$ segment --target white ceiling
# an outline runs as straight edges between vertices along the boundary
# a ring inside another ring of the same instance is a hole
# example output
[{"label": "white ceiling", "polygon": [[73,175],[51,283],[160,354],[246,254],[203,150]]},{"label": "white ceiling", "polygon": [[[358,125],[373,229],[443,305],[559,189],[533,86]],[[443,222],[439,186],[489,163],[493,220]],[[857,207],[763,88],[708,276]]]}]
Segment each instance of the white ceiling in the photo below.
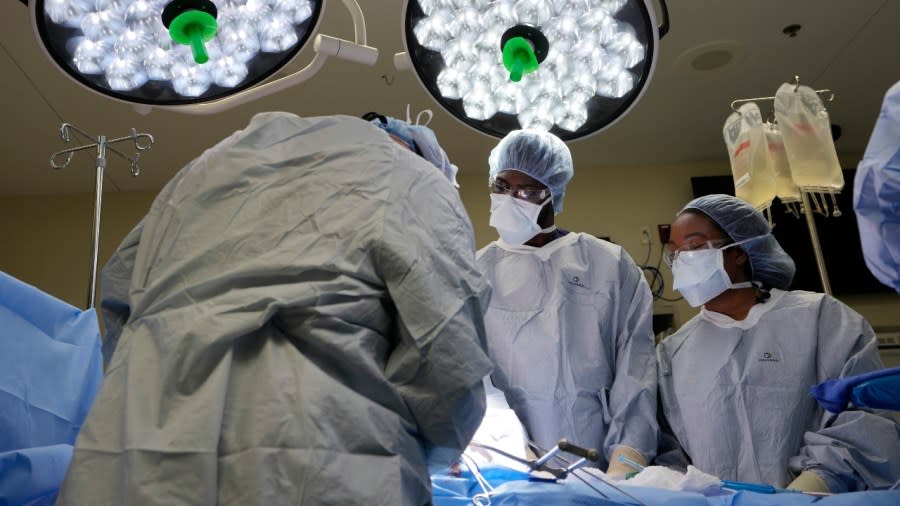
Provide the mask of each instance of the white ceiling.
[{"label": "white ceiling", "polygon": [[[671,31],[662,41],[658,67],[647,92],[629,115],[608,130],[571,144],[577,169],[615,172],[641,166],[679,164],[711,160],[727,161],[720,130],[734,98],[771,96],[779,84],[799,75],[803,83],[834,90],[837,99],[828,106],[833,122],[841,125],[844,134],[837,144],[839,154],[857,156],[864,150],[885,90],[900,78],[895,52],[900,46],[900,1],[882,0],[719,0],[669,0]],[[310,82],[227,112],[211,116],[193,116],[157,110],[143,117],[128,106],[90,93],[60,73],[44,55],[31,31],[27,7],[17,0],[0,0],[0,74],[5,89],[0,98],[4,119],[0,132],[0,196],[93,191],[93,151],[79,152],[70,168],[54,172],[47,163],[50,154],[64,147],[57,134],[61,120],[112,138],[129,134],[131,128],[154,135],[157,144],[142,160],[140,177],[131,178],[126,162],[110,155],[106,181],[108,191],[158,190],[180,167],[225,136],[246,124],[254,113],[269,110],[287,110],[301,115],[344,114],[358,115],[371,110],[402,117],[408,104],[416,111],[429,107],[436,113],[432,125],[451,158],[464,172],[484,171],[489,150],[496,141],[461,125],[440,109],[409,72],[395,72],[390,56],[402,50],[401,27],[402,0],[359,0],[367,20],[369,43],[382,51],[373,68],[333,59]],[[696,47],[726,43],[737,50],[735,62],[715,71],[696,71],[689,63]],[[340,1],[330,0],[319,32],[352,40],[351,20]],[[803,26],[796,38],[787,37],[781,30],[794,22]],[[310,60],[306,51],[297,58],[300,65]]]}]

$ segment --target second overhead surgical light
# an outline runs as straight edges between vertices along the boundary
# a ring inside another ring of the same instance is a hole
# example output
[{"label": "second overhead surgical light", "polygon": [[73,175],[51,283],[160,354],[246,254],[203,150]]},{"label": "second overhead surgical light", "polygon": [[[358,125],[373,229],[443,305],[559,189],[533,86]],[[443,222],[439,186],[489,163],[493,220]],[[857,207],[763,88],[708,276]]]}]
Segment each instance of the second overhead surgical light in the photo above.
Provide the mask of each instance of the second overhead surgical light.
[{"label": "second overhead surgical light", "polygon": [[[655,27],[649,29],[645,20],[652,19],[644,2],[629,2],[625,0],[409,0],[407,7],[407,44],[412,62],[425,86],[444,105],[449,102],[461,102],[455,115],[476,128],[499,137],[515,128],[561,129],[560,136],[564,138],[580,137],[613,121],[590,121],[599,109],[612,109],[613,118],[624,113],[648,79],[654,53]],[[517,117],[518,124],[500,127],[489,124],[498,114]],[[592,102],[596,97],[612,100],[616,105],[606,107]],[[428,52],[440,55],[438,63]]]}]

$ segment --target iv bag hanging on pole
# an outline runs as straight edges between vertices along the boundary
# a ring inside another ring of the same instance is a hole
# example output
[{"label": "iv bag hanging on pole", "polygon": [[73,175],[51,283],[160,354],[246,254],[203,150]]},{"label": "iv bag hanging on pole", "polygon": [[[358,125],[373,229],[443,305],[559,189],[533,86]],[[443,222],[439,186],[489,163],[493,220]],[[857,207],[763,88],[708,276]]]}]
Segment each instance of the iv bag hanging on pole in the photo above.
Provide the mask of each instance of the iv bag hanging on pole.
[{"label": "iv bag hanging on pole", "polygon": [[831,123],[827,112],[817,92],[810,87],[799,85],[799,77],[795,84],[783,83],[776,92],[774,104],[775,116],[781,132],[793,180],[799,188],[802,204],[824,293],[831,294],[831,287],[813,213],[818,212],[827,217],[829,213],[824,194],[830,194],[835,218],[841,214],[835,196],[843,187],[844,181],[831,134]]},{"label": "iv bag hanging on pole", "polygon": [[775,176],[769,159],[767,142],[759,107],[753,102],[743,104],[736,113],[732,113],[727,119],[723,128],[723,133],[731,164],[736,196],[763,212],[769,208],[776,194]]},{"label": "iv bag hanging on pole", "polygon": [[816,193],[839,193],[845,184],[832,137],[830,119],[821,99],[813,89],[807,86],[784,83],[779,88],[775,96],[774,106],[776,119],[781,131],[794,182],[801,190]]},{"label": "iv bag hanging on pole", "polygon": [[782,136],[777,124],[766,122],[764,128],[768,148],[769,162],[775,176],[775,194],[790,213],[799,218],[799,211],[796,205],[801,201],[800,190],[792,178],[790,165],[786,153]]}]

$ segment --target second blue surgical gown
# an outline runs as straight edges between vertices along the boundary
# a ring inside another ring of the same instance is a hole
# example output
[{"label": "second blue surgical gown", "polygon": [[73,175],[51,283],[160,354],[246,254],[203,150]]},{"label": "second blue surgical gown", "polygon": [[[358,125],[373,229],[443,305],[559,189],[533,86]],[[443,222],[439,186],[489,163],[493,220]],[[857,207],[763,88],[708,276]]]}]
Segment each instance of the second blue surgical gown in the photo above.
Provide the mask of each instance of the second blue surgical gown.
[{"label": "second blue surgical gown", "polygon": [[811,387],[821,381],[863,373],[882,367],[873,330],[859,314],[830,296],[818,293],[772,290],[770,300],[754,306],[745,320],[738,321],[705,309],[658,346],[660,393],[664,412],[674,433],[696,468],[724,479],[787,486],[800,471],[812,471],[824,480],[832,492],[891,486],[900,476],[900,427],[891,419],[863,411],[847,411],[836,416],[823,411],[810,392]]},{"label": "second blue surgical gown", "polygon": [[854,183],[854,204],[866,263],[872,273],[883,283],[900,292],[900,81],[887,92],[863,159],[859,164]]},{"label": "second blue surgical gown", "polygon": [[618,444],[637,450],[648,463],[655,453],[657,441],[656,402],[656,367],[652,329],[652,296],[641,271],[622,248],[586,234],[569,233],[542,247],[506,246],[497,241],[479,251],[478,266],[494,288],[486,320],[489,353],[495,364],[494,383],[500,388],[535,442],[549,450],[563,437],[577,445],[598,449],[603,457],[600,467],[606,470],[607,460]]}]

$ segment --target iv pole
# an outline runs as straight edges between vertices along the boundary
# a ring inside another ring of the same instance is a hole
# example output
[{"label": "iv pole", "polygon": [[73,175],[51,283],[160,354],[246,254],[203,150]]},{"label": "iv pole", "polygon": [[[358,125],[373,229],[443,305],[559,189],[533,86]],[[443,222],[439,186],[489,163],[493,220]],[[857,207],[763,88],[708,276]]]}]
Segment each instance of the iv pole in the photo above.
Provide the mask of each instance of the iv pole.
[{"label": "iv pole", "polygon": [[[60,128],[60,138],[67,143],[71,141],[70,130],[90,140],[96,139],[96,142],[62,150],[51,155],[50,160],[51,167],[58,170],[65,168],[69,165],[76,152],[93,148],[97,148],[93,220],[92,229],[92,241],[88,284],[87,309],[95,307],[96,278],[98,259],[104,170],[106,166],[107,156],[107,150],[116,154],[130,162],[132,176],[136,177],[141,172],[138,163],[141,153],[150,149],[154,141],[152,135],[144,133],[137,133],[135,129],[131,128],[131,135],[108,140],[105,134],[95,137],[88,134],[71,124],[63,123]],[[134,157],[128,157],[109,145],[128,140],[133,141],[135,152]],[[60,160],[64,155],[64,160]]]},{"label": "iv pole", "polygon": [[832,295],[831,285],[827,271],[814,217],[814,213],[810,203],[810,199],[809,194],[801,189],[800,191],[804,213],[812,244],[820,278],[823,288],[824,294]]},{"label": "iv pole", "polygon": [[[804,213],[812,244],[820,279],[825,294],[832,295],[832,291],[814,218],[814,210],[811,204],[809,193],[801,188],[800,192],[802,205],[802,212]],[[775,100],[776,97],[756,97],[758,98],[740,99],[731,102],[731,109],[739,114],[739,110],[736,106],[742,103],[766,100]],[[831,102],[834,98],[834,93],[828,89],[815,90],[815,93],[825,95],[824,101]],[[824,195],[823,198],[824,210],[816,199],[816,210],[827,217],[827,203],[824,203]],[[832,214],[836,217],[840,216],[840,212],[837,206],[837,201],[832,193],[832,201],[835,209]],[[799,76],[795,76],[793,82],[795,86],[794,91],[796,92],[800,85]]]}]

